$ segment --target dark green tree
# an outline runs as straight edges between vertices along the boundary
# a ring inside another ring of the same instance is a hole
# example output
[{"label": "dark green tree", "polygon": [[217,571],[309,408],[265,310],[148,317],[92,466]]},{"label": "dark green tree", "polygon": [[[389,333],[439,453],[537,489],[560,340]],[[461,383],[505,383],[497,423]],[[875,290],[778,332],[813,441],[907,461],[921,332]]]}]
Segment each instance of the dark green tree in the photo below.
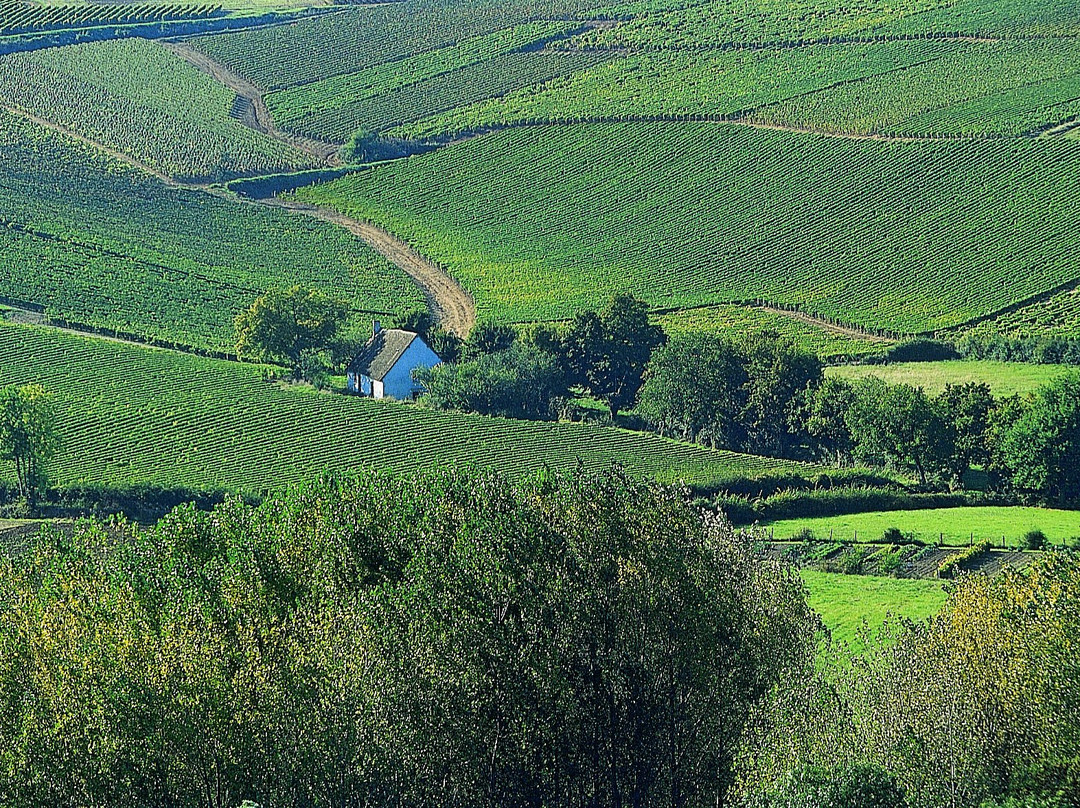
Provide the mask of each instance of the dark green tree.
[{"label": "dark green tree", "polygon": [[820,384],[823,376],[822,364],[816,356],[800,349],[793,343],[770,331],[763,331],[749,337],[744,344],[747,377],[745,403],[740,419],[746,432],[745,450],[753,453],[777,456],[791,456],[803,441],[799,412],[799,408],[807,393]]},{"label": "dark green tree", "polygon": [[512,325],[489,322],[482,322],[476,324],[462,344],[460,357],[464,360],[470,360],[509,349],[518,337],[518,333]]},{"label": "dark green tree", "polygon": [[688,440],[698,440],[716,447],[741,449],[744,435],[739,418],[745,407],[745,387],[749,379],[743,354],[736,344],[717,336],[700,333],[676,335],[655,352],[649,363],[644,384],[640,392],[639,411],[663,434],[671,433]]},{"label": "dark green tree", "polygon": [[934,403],[940,414],[948,434],[948,441],[952,449],[948,461],[948,472],[954,484],[961,484],[964,474],[975,465],[986,467],[990,462],[991,453],[988,439],[995,403],[990,387],[984,383],[968,383],[961,385],[947,385],[944,391],[935,398]]},{"label": "dark green tree", "polygon": [[1039,389],[1026,407],[1010,406],[1010,414],[1015,420],[1000,431],[998,453],[1000,463],[1007,469],[1016,488],[1043,498],[1060,502],[1080,501],[1080,374],[1072,373],[1059,378]]},{"label": "dark green tree", "polygon": [[819,387],[808,391],[802,415],[806,432],[821,457],[839,467],[850,458],[855,445],[847,420],[847,412],[854,404],[855,394],[851,384],[843,379],[831,376],[824,379]]},{"label": "dark green tree", "polygon": [[646,303],[628,295],[617,295],[603,312],[582,312],[575,319],[565,341],[567,361],[575,380],[607,405],[613,421],[619,411],[633,404],[641,387],[646,366],[654,350],[665,342],[666,337],[661,327],[650,323]]}]

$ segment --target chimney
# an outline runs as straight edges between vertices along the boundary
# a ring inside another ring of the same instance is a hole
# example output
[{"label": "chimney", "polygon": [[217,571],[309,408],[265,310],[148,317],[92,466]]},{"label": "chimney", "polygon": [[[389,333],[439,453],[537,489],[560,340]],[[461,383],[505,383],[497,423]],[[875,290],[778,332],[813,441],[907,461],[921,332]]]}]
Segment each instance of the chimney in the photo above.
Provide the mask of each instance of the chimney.
[{"label": "chimney", "polygon": [[380,320],[373,320],[372,327],[372,331],[373,337],[379,334],[382,330]]}]

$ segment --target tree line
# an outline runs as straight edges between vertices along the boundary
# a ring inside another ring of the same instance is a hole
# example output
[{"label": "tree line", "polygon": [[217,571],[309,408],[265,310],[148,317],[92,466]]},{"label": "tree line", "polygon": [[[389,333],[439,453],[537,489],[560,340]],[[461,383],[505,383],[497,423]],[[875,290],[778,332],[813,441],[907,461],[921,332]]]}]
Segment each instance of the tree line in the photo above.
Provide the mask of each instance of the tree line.
[{"label": "tree line", "polygon": [[183,506],[146,531],[124,523],[85,523],[72,534],[46,532],[27,552],[0,560],[0,806],[26,808],[76,805],[115,808],[359,808],[363,806],[459,806],[767,808],[1068,808],[1080,800],[1080,649],[1080,562],[1065,553],[1051,554],[1027,571],[958,581],[941,615],[922,625],[895,622],[861,654],[818,645],[823,627],[808,606],[795,568],[755,554],[753,538],[690,506],[683,491],[630,480],[616,470],[604,474],[540,475],[524,482],[467,471],[432,471],[408,477],[371,473],[344,480],[325,479],[249,506],[233,499],[208,514]]}]

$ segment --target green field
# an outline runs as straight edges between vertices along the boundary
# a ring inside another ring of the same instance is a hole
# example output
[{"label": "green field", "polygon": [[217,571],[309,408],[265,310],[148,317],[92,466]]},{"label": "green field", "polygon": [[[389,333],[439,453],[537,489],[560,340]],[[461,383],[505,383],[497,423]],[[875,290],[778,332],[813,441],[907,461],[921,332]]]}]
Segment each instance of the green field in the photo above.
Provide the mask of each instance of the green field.
[{"label": "green field", "polygon": [[989,506],[866,513],[840,516],[783,520],[764,525],[776,540],[788,539],[807,528],[818,538],[840,541],[870,541],[880,538],[886,529],[895,527],[927,543],[941,542],[948,545],[964,545],[985,540],[1013,546],[1030,530],[1041,529],[1050,542],[1057,544],[1080,538],[1080,512],[1028,507],[1000,507]]},{"label": "green field", "polygon": [[620,462],[630,473],[690,484],[716,484],[727,479],[786,472],[816,473],[819,469],[795,463],[711,450],[642,433],[594,425],[519,421],[426,410],[413,405],[316,392],[308,388],[284,387],[266,380],[264,368],[69,335],[45,328],[0,323],[0,385],[40,383],[57,394],[63,451],[52,474],[58,486],[155,484],[160,486],[261,491],[304,480],[328,470],[345,471],[369,466],[405,471],[441,464],[467,464],[519,474],[544,468],[575,469],[579,462],[593,470]]},{"label": "green field", "polygon": [[393,312],[421,306],[423,299],[411,280],[360,241],[340,228],[277,210],[231,202],[202,193],[172,189],[68,139],[0,112],[0,296],[44,306],[53,317],[202,348],[230,351],[234,343],[232,319],[271,285],[305,282],[345,296],[358,311]]},{"label": "green field", "polygon": [[221,14],[222,5],[218,3],[179,3],[157,2],[133,3],[102,3],[88,2],[28,3],[17,0],[0,0],[0,36],[56,30],[111,25],[127,25],[153,22],[207,19]]},{"label": "green field", "polygon": [[923,388],[929,393],[935,394],[943,391],[947,384],[958,385],[974,382],[988,384],[995,395],[1001,397],[1032,392],[1067,371],[1060,366],[988,361],[964,361],[894,363],[882,365],[847,365],[828,368],[825,374],[853,380],[876,376],[894,384],[904,383]]},{"label": "green field", "polygon": [[656,122],[514,129],[492,134],[300,192],[300,197],[382,223],[448,268],[474,296],[482,315],[513,321],[558,319],[601,304],[614,292],[632,292],[657,307],[674,308],[760,299],[799,305],[806,311],[865,326],[907,332],[944,328],[994,311],[1075,276],[1073,211],[1080,165],[1080,143],[1030,140],[919,142],[857,141],[710,123]]},{"label": "green field", "polygon": [[774,332],[826,360],[848,357],[863,357],[884,353],[893,344],[891,340],[844,334],[820,325],[807,323],[785,314],[754,307],[730,305],[684,310],[659,316],[655,319],[669,335],[691,332],[711,333],[724,337],[739,336],[767,331]]},{"label": "green field", "polygon": [[115,150],[128,154],[167,175],[187,179],[220,179],[241,175],[302,169],[315,164],[314,158],[248,128],[230,116],[236,94],[155,42],[134,38],[43,50],[0,57],[0,103],[50,121]]},{"label": "green field", "polygon": [[820,614],[835,641],[852,643],[859,648],[858,636],[864,624],[872,631],[880,628],[889,616],[905,618],[918,621],[935,614],[945,602],[946,594],[940,582],[931,580],[903,579],[821,572],[803,569],[801,574],[807,587],[809,605]]}]

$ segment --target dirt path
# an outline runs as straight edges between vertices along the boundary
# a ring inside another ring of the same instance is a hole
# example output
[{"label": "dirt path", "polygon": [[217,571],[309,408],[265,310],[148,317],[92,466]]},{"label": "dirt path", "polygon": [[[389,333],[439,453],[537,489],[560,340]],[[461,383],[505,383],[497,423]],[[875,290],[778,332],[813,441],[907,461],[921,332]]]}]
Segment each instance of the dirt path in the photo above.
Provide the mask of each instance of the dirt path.
[{"label": "dirt path", "polygon": [[764,311],[788,317],[838,335],[877,343],[888,344],[895,343],[894,339],[865,331],[855,327],[837,324],[804,312],[788,310],[765,305],[757,307]]},{"label": "dirt path", "polygon": [[311,216],[347,229],[411,277],[420,289],[437,322],[446,330],[464,338],[476,323],[476,311],[473,301],[466,291],[443,269],[417,252],[405,242],[377,225],[348,217],[332,209],[314,206],[292,200],[272,198],[255,201],[259,204],[276,207]]},{"label": "dirt path", "polygon": [[182,59],[231,89],[242,99],[246,107],[239,120],[247,126],[278,141],[304,152],[331,166],[341,165],[337,155],[338,146],[284,132],[276,126],[265,102],[263,91],[255,85],[208,56],[181,42],[161,40],[160,44]]}]

